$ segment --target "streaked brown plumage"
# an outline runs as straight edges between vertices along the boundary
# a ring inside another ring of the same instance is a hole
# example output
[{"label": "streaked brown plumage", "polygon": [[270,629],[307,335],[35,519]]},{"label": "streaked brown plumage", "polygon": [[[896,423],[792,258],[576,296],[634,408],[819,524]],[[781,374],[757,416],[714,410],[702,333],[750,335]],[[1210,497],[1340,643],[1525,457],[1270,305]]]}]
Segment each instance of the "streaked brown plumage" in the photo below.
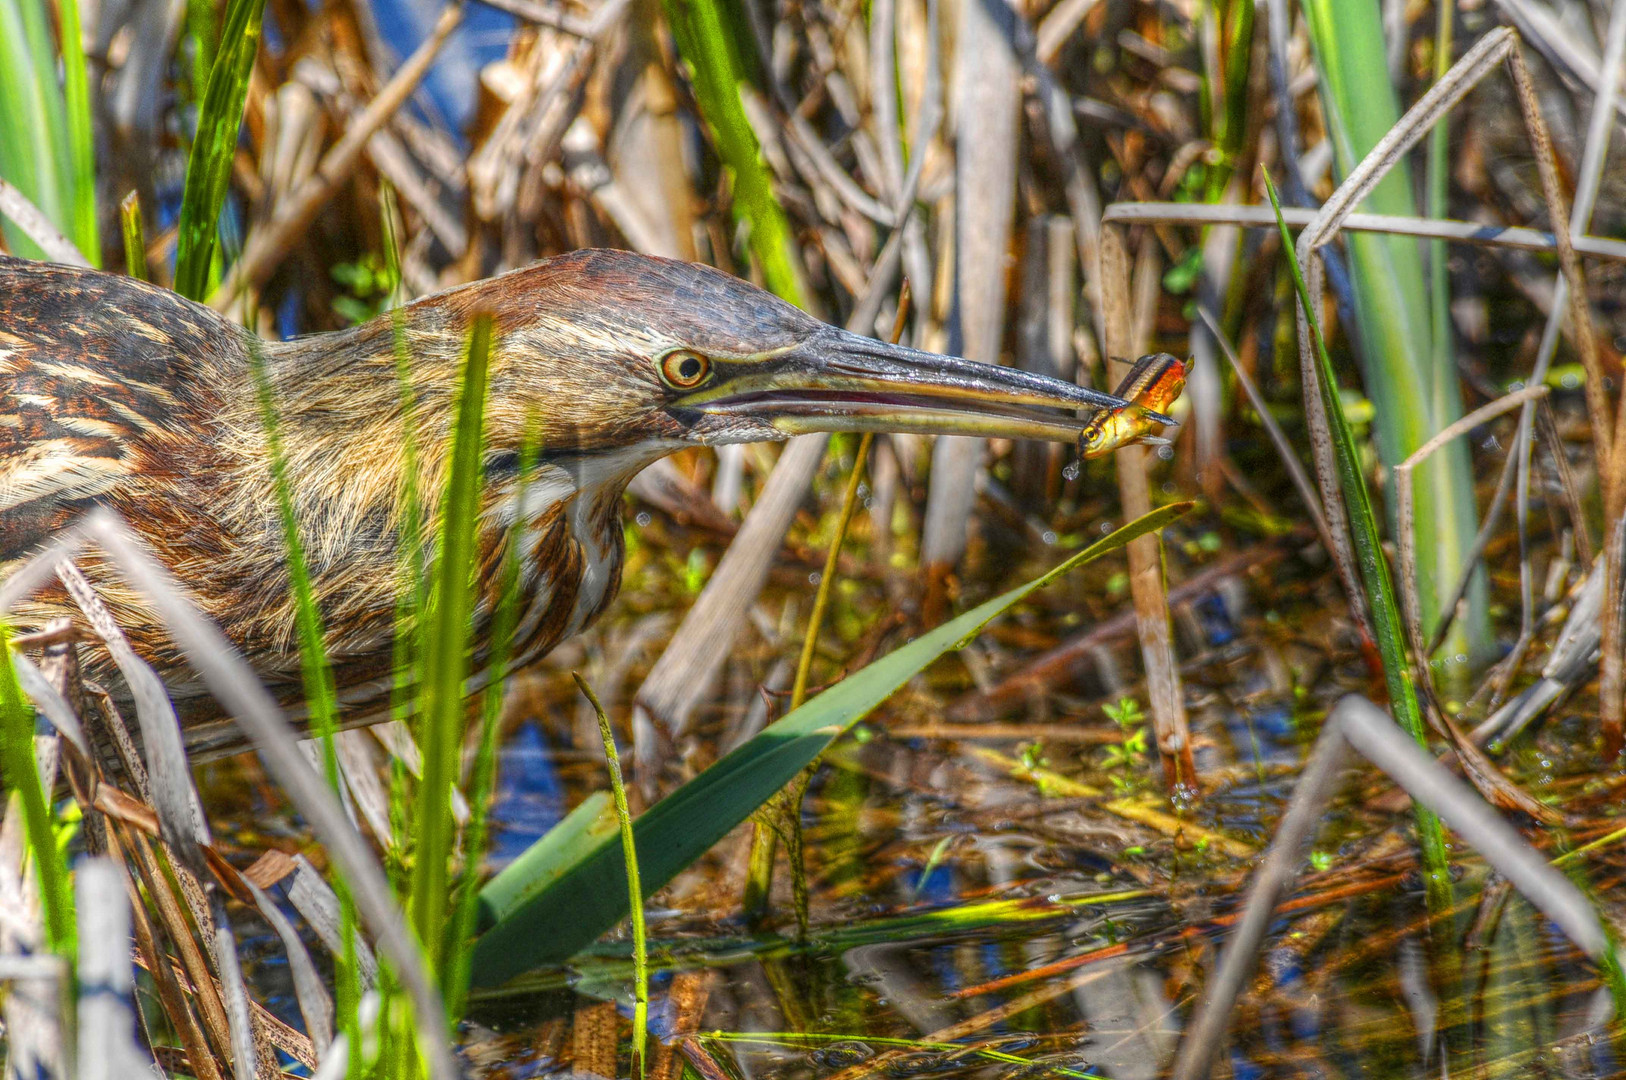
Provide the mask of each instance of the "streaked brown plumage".
[{"label": "streaked brown plumage", "polygon": [[[455,384],[468,327],[478,311],[494,317],[481,557],[488,606],[504,545],[523,537],[520,655],[537,658],[601,614],[615,594],[620,572],[622,493],[638,470],[683,446],[771,440],[817,430],[900,430],[1073,440],[1083,424],[1076,410],[1122,406],[1116,398],[1026,373],[887,346],[828,327],[768,294],[713,269],[614,251],[582,251],[418,301],[404,309],[411,356],[420,491],[432,510],[446,471]],[[299,665],[281,531],[249,365],[254,338],[207,308],[130,278],[0,256],[0,574],[93,504],[107,504],[130,521],[278,694],[297,698]],[[402,521],[403,413],[390,318],[281,344],[260,343],[272,374],[300,525],[342,695],[352,717],[377,711],[387,691],[398,582],[396,537]],[[92,557],[82,564],[135,645],[169,683],[194,745],[234,741],[149,610]],[[542,461],[521,513],[514,506],[520,441],[530,416],[542,423]],[[24,629],[72,611],[61,592],[46,592],[15,612]]]}]

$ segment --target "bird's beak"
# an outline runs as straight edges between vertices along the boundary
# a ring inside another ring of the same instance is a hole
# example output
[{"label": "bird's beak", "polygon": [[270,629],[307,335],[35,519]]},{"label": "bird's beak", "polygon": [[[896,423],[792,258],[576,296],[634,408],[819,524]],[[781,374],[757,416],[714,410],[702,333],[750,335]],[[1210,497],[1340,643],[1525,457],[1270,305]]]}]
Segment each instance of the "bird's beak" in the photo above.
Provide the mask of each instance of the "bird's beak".
[{"label": "bird's beak", "polygon": [[[891,345],[831,327],[792,349],[770,357],[745,361],[717,361],[718,374],[708,386],[677,401],[678,407],[712,414],[757,417],[789,435],[838,431],[875,431],[1074,441],[1097,410],[1131,408],[1123,399],[1039,374]],[[1174,420],[1145,409],[1146,419],[1170,427]]]}]

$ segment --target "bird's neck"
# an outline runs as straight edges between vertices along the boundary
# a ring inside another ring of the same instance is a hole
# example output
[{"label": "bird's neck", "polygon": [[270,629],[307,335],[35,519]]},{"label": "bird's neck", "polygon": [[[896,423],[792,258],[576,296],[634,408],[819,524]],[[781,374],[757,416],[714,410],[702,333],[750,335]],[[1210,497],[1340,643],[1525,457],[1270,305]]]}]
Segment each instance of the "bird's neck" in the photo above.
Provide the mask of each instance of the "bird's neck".
[{"label": "bird's neck", "polygon": [[[336,512],[376,514],[384,507],[391,525],[397,525],[408,462],[413,464],[419,496],[432,502],[438,496],[449,458],[456,386],[461,370],[460,344],[430,327],[403,326],[399,344],[387,317],[347,330],[267,345],[265,359],[287,472],[298,499],[330,506]],[[259,396],[252,384],[249,393],[237,397],[252,413],[235,417],[234,431],[251,465],[256,454],[269,454]]]},{"label": "bird's neck", "polygon": [[[283,459],[315,590],[330,624],[359,628],[337,651],[365,654],[390,635],[403,579],[402,537],[412,534],[413,507],[433,538],[450,465],[458,381],[463,370],[463,335],[415,318],[408,327],[404,361],[387,319],[349,330],[265,346]],[[502,575],[492,572],[514,542],[521,560],[519,646],[538,655],[582,628],[606,607],[618,584],[621,556],[621,503],[626,484],[644,463],[628,458],[543,453],[534,472],[518,476],[523,434],[492,423],[486,430],[482,508],[478,530],[482,613],[490,615]],[[223,427],[221,441],[238,473],[231,525],[256,560],[281,559],[280,516],[268,479],[272,451],[251,379]],[[292,625],[291,606],[268,604],[262,629],[267,635]]]}]

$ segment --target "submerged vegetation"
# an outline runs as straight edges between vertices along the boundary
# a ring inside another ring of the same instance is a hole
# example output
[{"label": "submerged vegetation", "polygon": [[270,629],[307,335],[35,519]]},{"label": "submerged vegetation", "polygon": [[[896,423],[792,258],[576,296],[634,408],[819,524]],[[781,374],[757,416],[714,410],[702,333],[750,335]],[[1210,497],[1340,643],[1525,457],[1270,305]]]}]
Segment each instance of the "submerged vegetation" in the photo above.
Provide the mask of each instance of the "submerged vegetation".
[{"label": "submerged vegetation", "polygon": [[[310,582],[325,553],[302,521],[272,357],[252,355],[279,549],[290,571],[301,732],[174,581],[106,511],[29,549],[1,551],[0,617],[47,583],[73,597],[81,622],[1,629],[0,1005],[7,1076],[534,1076],[838,1078],[935,1073],[1124,1078],[1308,1072],[1619,1075],[1626,1037],[1623,689],[1626,685],[1626,397],[1619,389],[1626,196],[1609,164],[1626,43],[1626,4],[1069,0],[989,7],[978,0],[487,0],[467,7],[231,0],[80,7],[75,0],[0,0],[0,208],[7,251],[148,277],[273,339],[352,325],[418,297],[583,246],[713,263],[853,331],[1108,388],[1126,356],[1165,351],[1195,358],[1168,443],[1082,459],[1061,445],[842,433],[768,447],[689,448],[643,472],[626,498],[621,595],[602,620],[538,663],[520,664],[522,543],[481,548],[481,491],[511,478],[516,508],[543,479],[545,417],[531,417],[513,461],[490,451],[500,319],[473,312],[445,432],[429,431],[405,317],[392,319],[403,476],[400,519],[381,532],[400,574],[388,723],[344,732],[332,660],[344,647]],[[163,624],[258,753],[188,763],[166,690],[77,563],[105,559]],[[87,681],[78,659],[107,653],[123,685]],[[424,440],[446,436],[447,468],[420,468]]]}]

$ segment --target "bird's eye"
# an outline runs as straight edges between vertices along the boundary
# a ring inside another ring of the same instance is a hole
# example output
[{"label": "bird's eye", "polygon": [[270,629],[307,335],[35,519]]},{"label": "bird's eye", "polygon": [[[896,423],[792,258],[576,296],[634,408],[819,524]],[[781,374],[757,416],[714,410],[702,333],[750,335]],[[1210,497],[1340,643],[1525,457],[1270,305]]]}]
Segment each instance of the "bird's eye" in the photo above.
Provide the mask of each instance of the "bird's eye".
[{"label": "bird's eye", "polygon": [[704,381],[711,373],[711,361],[706,357],[696,352],[680,349],[668,353],[660,359],[659,366],[660,374],[667,384],[678,389],[692,389]]}]

